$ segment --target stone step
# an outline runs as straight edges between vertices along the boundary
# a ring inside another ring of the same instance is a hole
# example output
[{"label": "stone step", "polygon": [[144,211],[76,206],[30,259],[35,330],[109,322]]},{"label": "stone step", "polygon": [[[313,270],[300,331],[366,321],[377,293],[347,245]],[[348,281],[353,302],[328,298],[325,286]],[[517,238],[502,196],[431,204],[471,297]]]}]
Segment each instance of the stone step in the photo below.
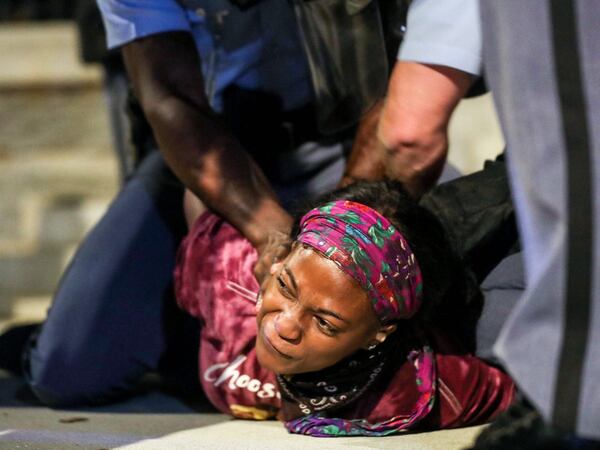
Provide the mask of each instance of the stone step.
[{"label": "stone step", "polygon": [[118,185],[116,164],[112,156],[89,158],[84,154],[62,153],[57,152],[53,155],[22,161],[10,160],[0,164],[0,236],[0,256],[10,254],[32,253],[41,246],[69,244],[80,239],[93,222],[95,222],[111,198],[115,195]]},{"label": "stone step", "polygon": [[[91,197],[83,195],[56,196],[50,193],[45,197],[32,195],[29,202],[19,203],[27,213],[17,216],[18,223],[7,229],[4,238],[0,240],[0,316],[14,315],[22,297],[48,297],[55,290],[60,277],[80,242],[103,214],[111,198]],[[18,236],[5,236],[16,231],[20,232]]]},{"label": "stone step", "polygon": [[76,30],[73,22],[46,22],[42,23],[6,23],[0,24],[0,136],[0,316],[9,317],[38,315],[42,313],[56,287],[61,274],[80,241],[103,213],[118,188],[118,172],[109,133],[107,111],[102,91],[102,70],[96,65],[83,65],[79,60]]},{"label": "stone step", "polygon": [[61,274],[81,241],[103,214],[110,201],[110,197],[92,197],[81,195],[53,195],[49,193],[46,197],[32,194],[28,201],[18,203],[25,212],[12,217],[10,226],[5,228],[0,244],[0,316],[14,314],[14,308],[18,307],[19,299],[23,297],[40,296],[48,296],[55,290]]},{"label": "stone step", "polygon": [[60,275],[66,264],[65,257],[67,253],[63,250],[52,249],[48,251],[39,251],[34,254],[26,254],[10,256],[5,256],[0,259],[0,296],[5,300],[9,297],[43,295],[53,292],[55,288]]},{"label": "stone step", "polygon": [[0,55],[2,55],[2,64],[0,64],[0,90],[27,90],[45,88],[82,88],[100,85],[102,79],[101,70],[98,66],[84,65],[80,62],[76,29],[74,22],[62,21],[55,22],[35,22],[4,23],[0,25]]},{"label": "stone step", "polygon": [[117,176],[113,158],[97,158],[89,160],[80,155],[76,156],[66,154],[62,156],[40,158],[27,162],[0,164],[0,214],[0,315],[10,314],[20,297],[47,296],[54,291],[61,273],[80,242],[103,214],[117,190]]},{"label": "stone step", "polygon": [[112,196],[115,192],[118,185],[118,176],[115,158],[110,154],[91,158],[86,155],[85,149],[72,150],[61,151],[57,150],[54,154],[42,156],[20,161],[11,160],[0,163],[0,192],[11,192],[15,195],[21,195],[24,191],[66,193],[73,192],[96,196]]},{"label": "stone step", "polygon": [[10,312],[12,319],[21,322],[40,322],[44,320],[46,316],[46,312],[51,302],[51,296],[26,296],[24,297],[19,297],[14,301],[12,310]]},{"label": "stone step", "polygon": [[76,249],[77,243],[69,246],[56,247],[45,249],[38,249],[36,252],[4,255],[0,259],[0,317],[11,317],[17,313],[22,314],[27,305],[21,303],[27,299],[40,299],[48,303],[59,282],[60,278]]},{"label": "stone step", "polygon": [[107,107],[101,89],[87,89],[82,91],[43,90],[33,91],[0,91],[0,164],[13,160],[26,160],[54,154],[67,154],[82,155],[89,159],[98,156],[112,155],[112,144],[109,132]]},{"label": "stone step", "polygon": [[[97,197],[91,198],[79,195],[51,196],[45,197],[33,196],[17,204],[14,212],[5,219],[0,219],[0,259],[9,255],[33,254],[40,249],[60,248],[80,241],[91,227],[96,223],[103,214],[110,201],[110,197]],[[0,213],[9,209],[2,205]]]}]

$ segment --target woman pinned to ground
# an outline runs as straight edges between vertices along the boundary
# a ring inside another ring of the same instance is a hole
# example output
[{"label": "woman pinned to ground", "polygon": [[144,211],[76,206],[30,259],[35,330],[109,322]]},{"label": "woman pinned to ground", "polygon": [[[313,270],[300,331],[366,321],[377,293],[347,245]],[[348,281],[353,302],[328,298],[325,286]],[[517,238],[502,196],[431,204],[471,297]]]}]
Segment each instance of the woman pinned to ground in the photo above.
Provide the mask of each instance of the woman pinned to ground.
[{"label": "woman pinned to ground", "polygon": [[212,213],[192,214],[195,223],[180,249],[176,278],[178,304],[202,322],[199,365],[201,382],[208,398],[219,410],[237,417],[259,419],[277,416],[291,432],[316,436],[385,435],[411,430],[429,430],[485,423],[511,404],[516,390],[508,375],[474,356],[474,336],[482,299],[446,240],[443,229],[433,215],[413,202],[397,182],[358,183],[325,196],[300,216],[292,232],[292,251],[282,260],[274,264],[260,287],[252,273],[257,253],[235,229]]}]

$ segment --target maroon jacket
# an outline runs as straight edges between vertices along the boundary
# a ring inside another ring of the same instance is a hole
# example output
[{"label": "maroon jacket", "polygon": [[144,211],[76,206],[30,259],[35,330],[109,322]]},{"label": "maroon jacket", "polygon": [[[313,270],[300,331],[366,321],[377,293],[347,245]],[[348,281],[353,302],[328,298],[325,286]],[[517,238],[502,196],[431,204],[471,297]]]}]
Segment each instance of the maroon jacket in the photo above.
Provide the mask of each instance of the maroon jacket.
[{"label": "maroon jacket", "polygon": [[[179,306],[202,321],[199,364],[201,383],[209,400],[222,412],[241,418],[263,419],[274,416],[280,405],[280,398],[274,374],[264,369],[259,365],[255,352],[255,342],[257,330],[255,304],[259,286],[252,272],[257,256],[255,249],[235,228],[211,213],[205,213],[200,218],[181,245],[175,274],[176,292]],[[433,429],[448,428],[484,423],[506,409],[514,399],[515,385],[505,373],[472,355],[457,354],[450,341],[439,336],[432,336],[431,346],[435,350],[438,376],[436,403],[433,410],[419,425],[418,429]],[[374,423],[411,412],[417,397],[414,380],[415,374],[412,364],[407,363],[400,366],[388,384],[372,389],[335,415],[345,418],[362,418]]]}]

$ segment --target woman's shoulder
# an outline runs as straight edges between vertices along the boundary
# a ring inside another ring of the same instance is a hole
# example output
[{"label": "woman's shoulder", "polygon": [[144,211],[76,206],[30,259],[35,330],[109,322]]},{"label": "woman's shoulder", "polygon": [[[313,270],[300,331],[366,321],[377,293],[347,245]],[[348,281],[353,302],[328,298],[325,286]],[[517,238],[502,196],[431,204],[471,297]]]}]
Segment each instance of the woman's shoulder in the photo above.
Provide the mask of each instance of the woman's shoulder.
[{"label": "woman's shoulder", "polygon": [[[514,383],[508,375],[501,370],[470,354],[455,354],[435,353],[435,398],[432,409],[419,423],[415,423],[412,428],[420,430],[434,430],[486,423],[508,408],[514,400],[516,389]],[[351,409],[344,412],[349,418],[366,418],[369,423],[377,423],[400,417],[411,418],[421,399],[417,381],[418,375],[413,364],[407,360],[396,367],[387,383],[371,390],[354,404]]]},{"label": "woman's shoulder", "polygon": [[514,400],[516,393],[516,387],[512,379],[501,369],[492,365],[473,355],[437,354],[436,358],[437,372],[437,388],[438,404],[436,417],[439,423],[439,428],[451,428],[486,423],[508,408]]},{"label": "woman's shoulder", "polygon": [[176,295],[179,306],[195,317],[203,318],[220,303],[233,297],[241,301],[233,303],[241,305],[239,309],[253,311],[259,286],[253,274],[253,270],[257,257],[256,251],[249,241],[241,235],[237,229],[218,216],[210,212],[205,212],[197,220],[179,247],[174,277]]}]

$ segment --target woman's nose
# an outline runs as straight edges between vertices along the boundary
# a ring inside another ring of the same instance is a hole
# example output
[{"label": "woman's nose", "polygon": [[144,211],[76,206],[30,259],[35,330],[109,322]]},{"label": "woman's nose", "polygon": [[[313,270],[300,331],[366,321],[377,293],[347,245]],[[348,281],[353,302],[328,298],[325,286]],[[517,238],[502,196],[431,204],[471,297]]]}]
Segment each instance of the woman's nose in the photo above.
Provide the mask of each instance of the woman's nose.
[{"label": "woman's nose", "polygon": [[280,313],[275,322],[275,330],[282,339],[292,343],[297,343],[300,339],[302,331],[301,325],[296,314],[292,311],[284,311]]}]

